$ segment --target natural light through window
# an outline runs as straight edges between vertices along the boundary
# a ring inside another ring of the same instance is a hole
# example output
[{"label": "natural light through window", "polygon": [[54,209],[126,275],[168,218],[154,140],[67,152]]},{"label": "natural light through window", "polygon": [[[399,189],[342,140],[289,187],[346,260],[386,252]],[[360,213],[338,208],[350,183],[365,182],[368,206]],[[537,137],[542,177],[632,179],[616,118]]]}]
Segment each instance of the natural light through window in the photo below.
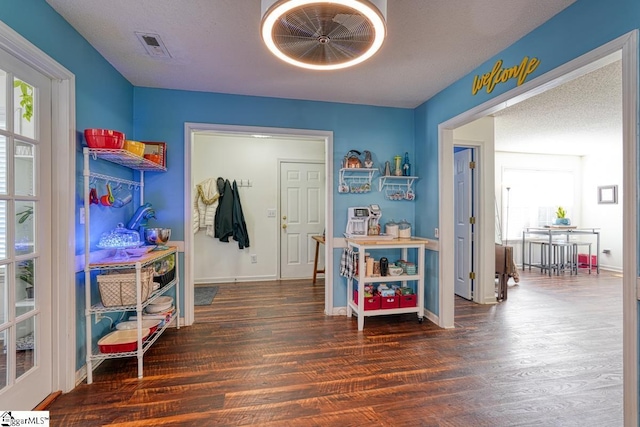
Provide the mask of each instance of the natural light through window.
[{"label": "natural light through window", "polygon": [[570,219],[573,210],[574,200],[574,175],[572,171],[511,169],[504,168],[502,178],[502,225],[503,229],[501,235],[506,237],[510,240],[521,239],[523,229],[527,227],[541,227],[552,225],[558,205],[563,207],[567,211],[567,215]]}]

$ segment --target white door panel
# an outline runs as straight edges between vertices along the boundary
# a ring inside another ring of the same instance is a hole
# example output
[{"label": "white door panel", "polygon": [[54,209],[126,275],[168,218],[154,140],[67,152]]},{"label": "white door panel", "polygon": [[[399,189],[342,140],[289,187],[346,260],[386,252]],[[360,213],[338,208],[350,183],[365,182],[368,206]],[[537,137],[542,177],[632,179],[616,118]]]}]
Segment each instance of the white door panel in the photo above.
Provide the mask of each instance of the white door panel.
[{"label": "white door panel", "polygon": [[321,235],[324,230],[325,177],[324,172],[324,164],[316,163],[292,162],[282,162],[280,176],[281,195],[280,254],[280,277],[285,279],[290,278],[307,278],[313,276],[313,264],[315,252],[315,243],[310,237],[314,235]]},{"label": "white door panel", "polygon": [[473,282],[470,277],[472,270],[472,224],[469,223],[472,216],[472,175],[472,170],[469,166],[473,158],[471,148],[454,153],[454,158],[454,193],[455,203],[454,207],[455,239],[455,294],[467,299],[471,300],[473,296],[472,290]]}]

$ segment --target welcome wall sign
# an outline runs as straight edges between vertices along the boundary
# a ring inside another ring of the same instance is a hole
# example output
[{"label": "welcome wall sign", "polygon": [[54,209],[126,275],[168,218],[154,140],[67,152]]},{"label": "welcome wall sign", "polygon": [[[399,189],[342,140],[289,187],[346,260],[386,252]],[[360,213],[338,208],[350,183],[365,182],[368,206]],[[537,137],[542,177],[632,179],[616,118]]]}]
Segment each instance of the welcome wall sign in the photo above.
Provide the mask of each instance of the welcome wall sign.
[{"label": "welcome wall sign", "polygon": [[536,70],[540,63],[536,57],[530,58],[525,56],[519,65],[514,66],[510,68],[503,68],[503,60],[498,60],[491,71],[481,76],[475,75],[472,88],[472,94],[475,95],[485,86],[487,93],[491,93],[497,84],[501,83],[505,83],[511,79],[517,78],[517,86],[522,85],[528,76]]}]

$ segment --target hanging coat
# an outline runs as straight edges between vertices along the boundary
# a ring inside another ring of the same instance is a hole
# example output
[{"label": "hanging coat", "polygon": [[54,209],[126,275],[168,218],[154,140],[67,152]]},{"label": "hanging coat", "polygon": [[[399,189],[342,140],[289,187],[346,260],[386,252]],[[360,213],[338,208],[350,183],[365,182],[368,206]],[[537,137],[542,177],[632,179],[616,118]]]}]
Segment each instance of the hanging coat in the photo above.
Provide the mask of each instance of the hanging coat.
[{"label": "hanging coat", "polygon": [[233,213],[234,197],[230,182],[219,177],[217,181],[218,188],[218,192],[220,196],[218,200],[218,205],[215,216],[215,232],[214,237],[218,238],[220,241],[227,242],[229,241],[229,237],[233,236]]},{"label": "hanging coat", "polygon": [[243,213],[236,181],[234,180],[232,189],[233,197],[233,239],[238,242],[239,249],[249,248],[249,237]]},{"label": "hanging coat", "polygon": [[214,237],[215,217],[215,213],[217,210],[219,195],[217,189],[217,183],[212,177],[196,185],[196,195],[193,208],[193,234],[197,233],[200,229],[205,228],[207,237],[208,236]]}]

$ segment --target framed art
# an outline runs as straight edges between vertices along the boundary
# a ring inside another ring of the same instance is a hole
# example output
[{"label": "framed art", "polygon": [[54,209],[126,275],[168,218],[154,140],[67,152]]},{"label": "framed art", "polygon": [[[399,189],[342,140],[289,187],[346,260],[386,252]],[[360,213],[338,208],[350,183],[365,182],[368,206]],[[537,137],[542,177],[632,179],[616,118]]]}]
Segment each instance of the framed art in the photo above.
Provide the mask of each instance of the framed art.
[{"label": "framed art", "polygon": [[598,186],[598,204],[617,204],[618,202],[617,185],[610,185],[606,186]]}]

